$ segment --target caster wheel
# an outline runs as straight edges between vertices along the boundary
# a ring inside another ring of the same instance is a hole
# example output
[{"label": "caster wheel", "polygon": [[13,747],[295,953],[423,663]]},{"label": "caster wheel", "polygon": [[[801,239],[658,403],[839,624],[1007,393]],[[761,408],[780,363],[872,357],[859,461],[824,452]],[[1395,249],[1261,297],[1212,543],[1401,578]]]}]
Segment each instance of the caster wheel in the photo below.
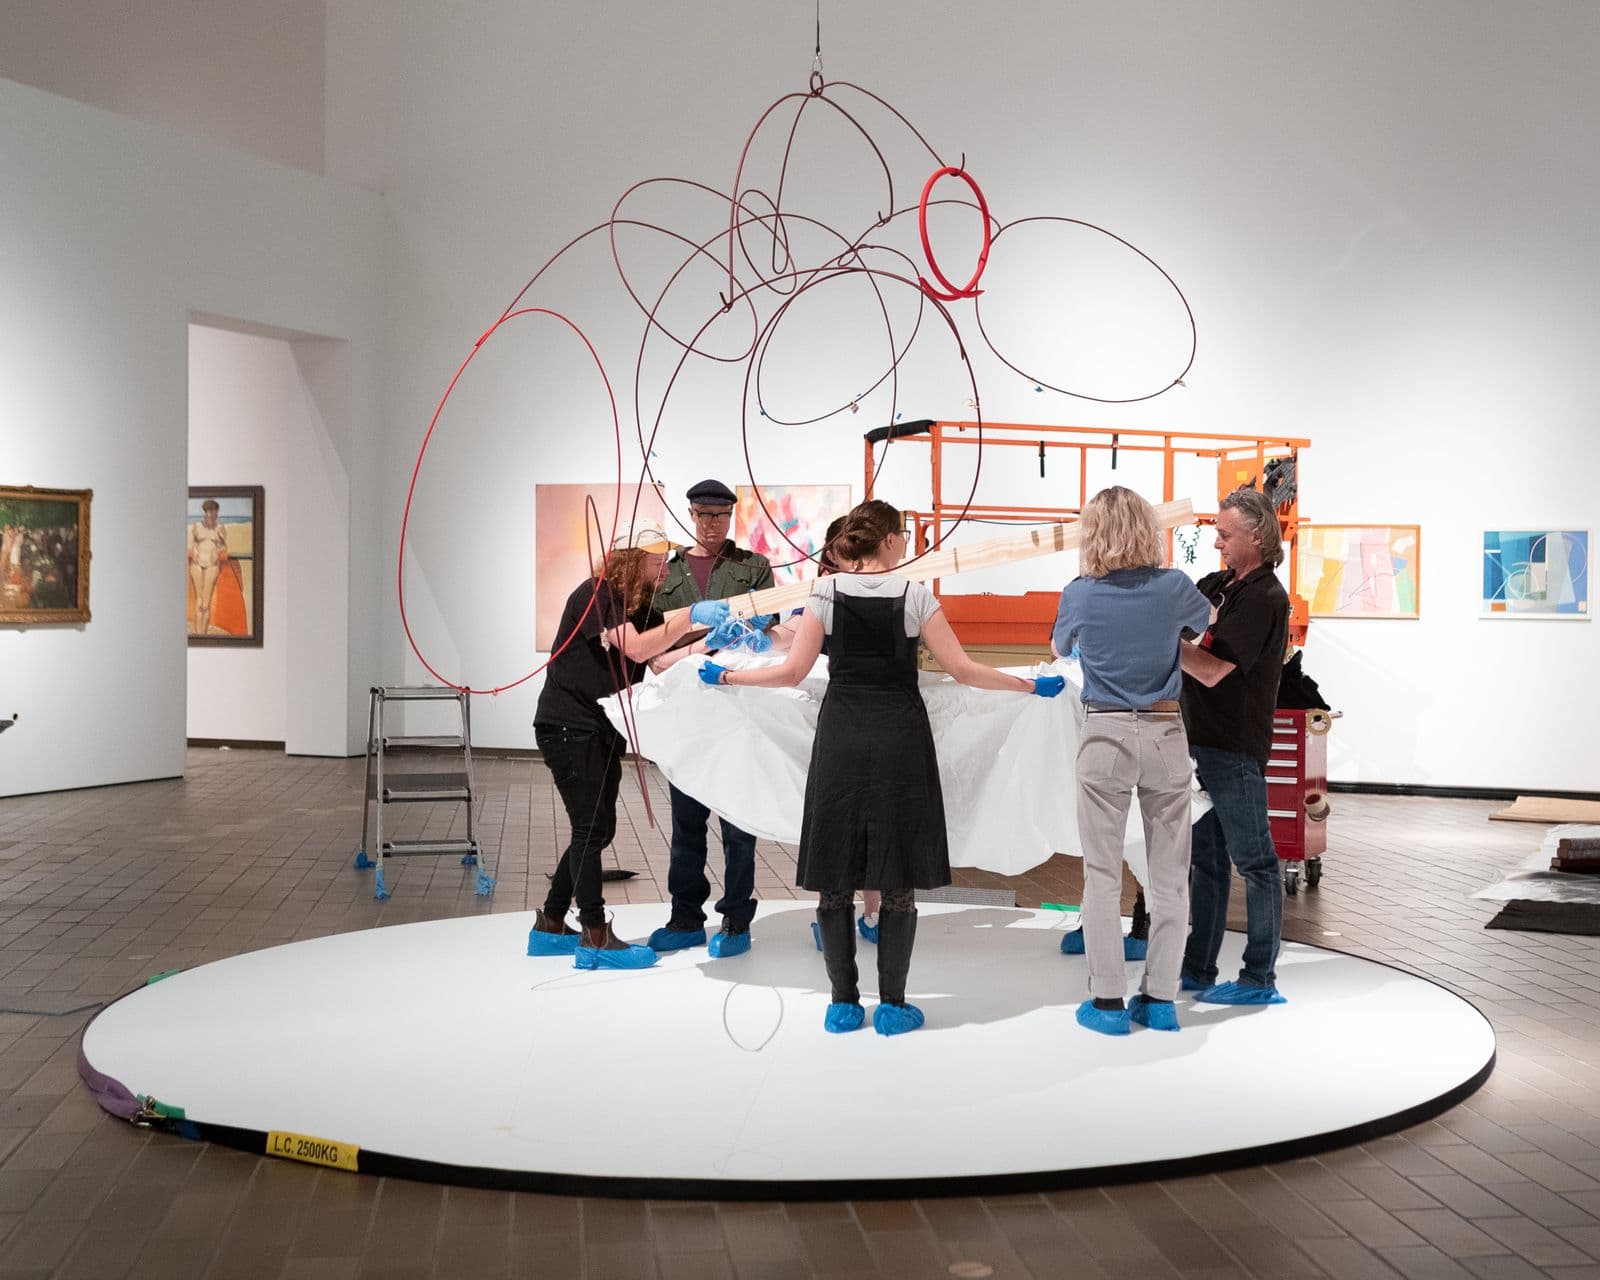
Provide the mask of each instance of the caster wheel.
[{"label": "caster wheel", "polygon": [[1322,866],[1320,857],[1307,860],[1305,871],[1306,887],[1310,889],[1316,889],[1320,883],[1322,872]]},{"label": "caster wheel", "polygon": [[1289,896],[1296,896],[1298,892],[1299,878],[1299,869],[1291,866],[1284,871],[1284,881],[1285,893]]}]

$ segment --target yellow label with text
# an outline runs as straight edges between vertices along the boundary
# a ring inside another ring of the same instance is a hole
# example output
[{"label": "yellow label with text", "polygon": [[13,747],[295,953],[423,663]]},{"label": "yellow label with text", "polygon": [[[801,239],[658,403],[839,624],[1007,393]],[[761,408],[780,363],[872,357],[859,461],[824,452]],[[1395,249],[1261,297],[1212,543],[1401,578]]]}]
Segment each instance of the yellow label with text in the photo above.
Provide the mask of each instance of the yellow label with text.
[{"label": "yellow label with text", "polygon": [[273,1156],[354,1172],[358,1170],[359,1146],[281,1131],[269,1131],[267,1135],[266,1155]]}]

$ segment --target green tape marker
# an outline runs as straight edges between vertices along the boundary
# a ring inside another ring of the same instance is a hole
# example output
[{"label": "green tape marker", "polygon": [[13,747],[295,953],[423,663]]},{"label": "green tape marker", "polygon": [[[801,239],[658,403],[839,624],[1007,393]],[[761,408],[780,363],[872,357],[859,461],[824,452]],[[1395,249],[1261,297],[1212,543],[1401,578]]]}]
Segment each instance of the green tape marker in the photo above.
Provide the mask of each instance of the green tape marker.
[{"label": "green tape marker", "polygon": [[152,985],[182,971],[178,969],[171,969],[154,974],[147,978],[146,985]]},{"label": "green tape marker", "polygon": [[1049,902],[1041,902],[1040,907],[1044,909],[1075,913],[1080,911],[1080,907],[1075,904],[1064,904]]}]

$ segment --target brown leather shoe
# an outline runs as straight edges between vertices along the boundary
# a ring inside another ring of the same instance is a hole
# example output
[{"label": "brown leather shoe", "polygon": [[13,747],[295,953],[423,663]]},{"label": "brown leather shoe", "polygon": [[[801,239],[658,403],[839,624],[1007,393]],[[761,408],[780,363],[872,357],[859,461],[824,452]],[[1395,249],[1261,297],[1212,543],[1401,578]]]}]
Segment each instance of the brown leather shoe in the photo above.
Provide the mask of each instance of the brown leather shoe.
[{"label": "brown leather shoe", "polygon": [[616,936],[609,921],[602,925],[594,927],[584,926],[580,932],[579,945],[583,947],[609,951],[626,950],[631,945]]},{"label": "brown leather shoe", "polygon": [[553,919],[545,914],[542,909],[537,911],[533,928],[537,932],[563,936],[577,936],[579,931],[568,926],[564,919]]}]

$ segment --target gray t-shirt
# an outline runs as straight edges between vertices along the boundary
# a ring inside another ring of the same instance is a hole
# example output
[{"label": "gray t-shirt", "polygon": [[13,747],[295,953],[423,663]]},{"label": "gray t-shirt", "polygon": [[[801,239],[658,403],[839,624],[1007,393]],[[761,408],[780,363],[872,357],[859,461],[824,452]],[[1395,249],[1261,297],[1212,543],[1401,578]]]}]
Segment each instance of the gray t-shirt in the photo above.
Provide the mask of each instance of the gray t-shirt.
[{"label": "gray t-shirt", "polygon": [[910,581],[896,574],[867,575],[841,573],[818,578],[814,583],[806,607],[820,622],[826,635],[832,634],[833,600],[836,592],[855,597],[892,599],[905,592],[905,624],[907,637],[919,637],[925,623],[940,607],[940,601],[924,583]]}]

